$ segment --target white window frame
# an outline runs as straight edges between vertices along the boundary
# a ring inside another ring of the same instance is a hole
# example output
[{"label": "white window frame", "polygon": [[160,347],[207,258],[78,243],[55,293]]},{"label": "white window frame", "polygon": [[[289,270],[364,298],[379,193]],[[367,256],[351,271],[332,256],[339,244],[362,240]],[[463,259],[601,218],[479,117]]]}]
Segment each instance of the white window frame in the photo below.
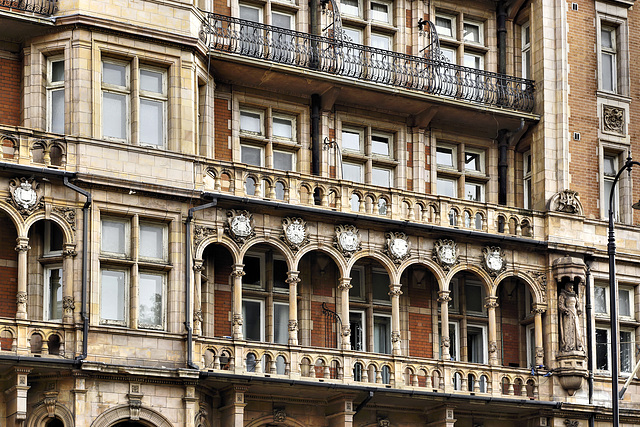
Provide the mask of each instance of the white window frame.
[{"label": "white window frame", "polygon": [[[394,186],[394,170],[393,168],[377,166],[372,166],[371,173],[371,185],[379,186],[387,188],[393,188]],[[381,185],[376,182],[374,182],[373,175],[374,170],[387,171],[389,174],[389,180],[388,185]]]},{"label": "white window frame", "polygon": [[[64,133],[65,127],[65,111],[66,107],[65,96],[65,86],[66,72],[64,56],[62,55],[58,55],[47,58],[47,68],[46,91],[46,107],[47,111],[46,126],[46,131],[51,132]],[[63,100],[62,123],[62,132],[56,132],[53,120],[53,92],[62,91]],[[53,63],[63,62],[64,74],[62,81],[53,81]]]},{"label": "white window frame", "polygon": [[[630,333],[632,338],[631,353],[631,360],[630,365],[631,371],[622,371],[622,363],[620,362],[618,366],[620,376],[625,377],[629,376],[635,365],[637,363],[635,354],[636,346],[635,347],[636,339],[636,332],[634,328],[621,327],[619,330],[619,335],[623,332]],[[606,331],[607,341],[607,348],[606,352],[607,358],[607,369],[600,369],[596,366],[596,371],[606,375],[611,372],[611,362],[612,364],[610,347],[611,339],[611,329],[607,326],[605,327],[597,325],[595,330],[602,330]],[[618,337],[619,350],[621,353],[621,346],[620,337]],[[594,346],[597,346],[596,340],[594,338]],[[596,355],[593,356],[597,358],[597,347],[596,350]]]},{"label": "white window frame", "polygon": [[[622,285],[618,285],[618,293],[625,292],[629,295],[629,316],[624,316],[621,314],[620,303],[620,299],[618,296],[618,315],[622,320],[631,321],[635,321],[635,303],[634,299],[635,291],[632,286]],[[594,303],[594,312],[595,316],[609,318],[610,300],[611,299],[609,284],[597,283],[594,286],[594,302],[595,300],[595,288],[599,288],[604,290],[605,302],[605,312],[596,312]]]},{"label": "white window frame", "polygon": [[[600,21],[600,31],[598,34],[598,45],[600,53],[598,60],[600,73],[599,74],[599,86],[600,90],[613,93],[618,93],[618,76],[619,68],[617,47],[618,31],[618,26],[605,22]],[[602,60],[605,55],[610,56],[612,59],[611,81],[609,82],[611,85],[611,89],[605,89],[604,74],[604,61]],[[602,32],[605,31],[611,33],[612,47],[604,47],[602,40]]]},{"label": "white window frame", "polygon": [[[484,41],[484,23],[479,21],[471,20],[465,20],[463,23],[463,39],[466,44],[471,44],[480,46],[484,46],[485,42]],[[466,25],[478,27],[478,41],[468,40],[464,28]]]},{"label": "white window frame", "polygon": [[[450,15],[442,13],[436,13],[434,23],[435,24],[437,33],[440,38],[446,38],[455,40],[457,37],[457,17],[453,15]],[[439,27],[437,23],[439,19],[445,19],[451,21],[451,35],[441,33],[440,28],[446,28],[444,27]]]},{"label": "white window frame", "polygon": [[[48,321],[62,321],[63,313],[64,309],[62,308],[63,300],[64,277],[64,273],[63,266],[59,264],[55,264],[53,265],[46,265],[44,273],[44,280],[45,280],[43,292],[43,320]],[[60,302],[61,307],[60,318],[51,318],[51,315],[49,307],[51,302],[50,297],[50,284],[51,274],[52,270],[60,270],[60,291],[61,295]]]},{"label": "white window frame", "polygon": [[[275,111],[272,115],[272,139],[294,142],[297,140],[297,132],[296,117],[294,116],[281,113]],[[289,138],[275,135],[273,131],[273,119],[289,120],[291,124],[291,137]]]},{"label": "white window frame", "polygon": [[[353,153],[364,153],[365,143],[364,132],[364,128],[350,127],[343,127],[341,131],[341,147],[343,151]],[[353,134],[359,134],[359,149],[355,150],[351,148],[344,147],[343,142],[343,136],[345,132]]]},{"label": "white window frame", "polygon": [[[242,163],[246,164],[250,166],[260,167],[264,167],[265,165],[265,147],[260,145],[250,144],[246,144],[248,143],[241,142],[240,147],[240,163]],[[251,149],[256,149],[260,151],[260,165],[255,165],[247,163],[244,163],[242,159],[242,151],[243,147],[247,147]],[[256,183],[257,186],[260,183]]]},{"label": "white window frame", "polygon": [[[635,352],[636,354],[636,334],[635,329],[631,328],[621,327],[619,333],[626,333],[630,334],[631,340],[630,345],[630,349],[631,359],[629,365],[629,370],[622,371],[622,360],[620,360],[620,365],[619,367],[621,376],[628,377],[632,373],[635,366],[637,362]],[[620,337],[619,347],[620,351],[620,358],[622,358],[622,346],[623,344],[622,337]]]},{"label": "white window frame", "polygon": [[[472,363],[487,364],[488,362],[488,349],[487,342],[488,344],[487,335],[487,325],[472,323],[468,323],[466,327],[467,345],[467,359],[468,363]],[[469,328],[475,328],[480,329],[481,333],[482,357],[482,361],[478,362],[473,362],[470,360],[469,353],[468,342]]]},{"label": "white window frame", "polygon": [[[261,7],[256,6],[244,3],[239,3],[238,6],[238,16],[240,17],[241,13],[241,9],[244,7],[249,9],[253,9],[258,11],[258,23],[263,23],[263,18],[264,20],[263,13],[263,8]],[[245,18],[240,18],[243,19],[248,20]],[[254,22],[256,21],[251,21]]]},{"label": "white window frame", "polygon": [[[393,135],[391,134],[378,131],[372,131],[371,136],[371,152],[372,156],[384,158],[392,158],[394,153],[393,140]],[[373,146],[374,143],[373,138],[383,138],[387,139],[388,154],[383,154],[375,152],[374,153]]]},{"label": "white window frame", "polygon": [[[129,219],[125,219],[110,217],[106,216],[106,217],[101,218],[101,241],[100,254],[110,256],[112,257],[125,258],[129,257],[131,253],[131,222]],[[104,221],[116,222],[121,223],[125,225],[124,230],[124,236],[123,236],[125,248],[125,253],[108,252],[103,249],[102,244],[104,241],[104,236],[102,236],[102,225]]]},{"label": "white window frame", "polygon": [[[249,298],[244,298],[243,296],[242,300],[243,304],[245,301],[255,302],[259,303],[260,307],[259,321],[260,323],[259,327],[260,333],[260,337],[259,342],[265,342],[265,312],[264,308],[265,302],[263,299]],[[244,320],[243,325],[243,336],[245,340],[247,340],[246,331],[246,319],[243,315]],[[244,303],[243,305],[243,312],[245,311],[244,308]]]},{"label": "white window frame", "polygon": [[[243,282],[242,285],[243,288],[251,289],[255,289],[266,290],[266,258],[264,252],[255,252],[249,251],[243,256],[245,257],[250,256],[248,257],[258,258],[260,266],[260,285],[248,284]],[[244,257],[243,259],[243,265],[244,263]]]},{"label": "white window frame", "polygon": [[[484,70],[484,55],[473,52],[465,51],[463,57],[463,66],[477,70]],[[470,66],[466,64],[466,57],[470,57],[477,58],[479,59],[478,63],[479,61],[478,67],[472,66],[474,67],[470,67]],[[482,79],[482,77],[478,75],[477,79]]]},{"label": "white window frame", "polygon": [[354,9],[354,6],[345,4],[344,2],[341,2],[339,7],[342,14],[359,17],[362,17],[362,0],[356,0],[358,4],[357,8]]},{"label": "white window frame", "polygon": [[[165,69],[145,65],[139,67],[138,74],[138,81],[140,81],[140,73],[143,71],[147,71],[159,74],[161,75],[162,83],[162,92],[155,92],[143,90],[142,87],[139,88],[138,107],[139,116],[142,109],[141,105],[143,100],[147,100],[161,104],[162,108],[162,119],[161,127],[162,133],[161,140],[157,144],[142,141],[143,132],[140,129],[138,137],[139,145],[157,148],[166,148],[168,128],[167,124],[168,120],[168,79],[167,70]],[[139,122],[141,122],[143,118],[139,117]]]},{"label": "white window frame", "polygon": [[[62,255],[64,248],[64,233],[60,227],[56,224],[49,221],[45,221],[44,226],[44,256],[57,256]],[[51,250],[51,246],[52,234],[57,227],[62,236],[62,248],[59,250]]]},{"label": "white window frame", "polygon": [[[449,348],[455,350],[455,356],[449,360],[454,361],[460,361],[461,357],[460,352],[460,326],[458,321],[449,321],[449,331],[452,326],[455,332],[455,337],[452,338],[450,332],[449,335],[450,342]],[[442,344],[442,327],[441,321],[438,321],[439,338],[440,344]],[[440,357],[442,360],[442,345],[440,346]],[[451,358],[451,350],[449,354]]]},{"label": "white window frame", "polygon": [[[602,159],[603,163],[602,173],[603,193],[603,218],[608,218],[609,200],[609,191],[606,191],[606,187],[605,183],[609,182],[612,185],[619,167],[619,154],[605,152]],[[614,187],[614,195],[613,199],[614,203],[613,210],[614,208],[614,218],[617,222],[621,218],[619,186]],[[607,158],[612,158],[614,161],[614,175],[609,175],[605,174],[605,163]]]},{"label": "white window frame", "polygon": [[[238,115],[239,131],[241,135],[258,136],[265,137],[265,129],[264,122],[265,114],[264,110],[241,107]],[[250,114],[258,115],[260,122],[260,129],[258,132],[247,130],[242,128],[242,117],[243,113]]]},{"label": "white window frame", "polygon": [[[392,354],[392,343],[391,339],[392,331],[392,315],[375,313],[373,315],[373,332],[374,336],[372,337],[373,345],[373,352],[379,354]],[[389,352],[385,353],[376,350],[375,345],[376,340],[375,337],[375,328],[376,318],[383,318],[388,319],[389,333],[387,345],[389,349]]]},{"label": "white window frame", "polygon": [[[129,300],[131,282],[129,270],[118,268],[104,267],[100,269],[100,324],[127,327],[129,320]],[[122,302],[124,318],[123,320],[108,319],[102,318],[102,312],[103,274],[104,271],[120,272],[124,273],[124,282],[123,289],[124,297]]]},{"label": "white window frame", "polygon": [[526,326],[525,331],[526,346],[527,356],[527,367],[534,367],[536,363],[535,354],[535,324],[532,323]]},{"label": "white window frame", "polygon": [[[485,160],[486,154],[485,150],[465,147],[465,151],[464,166],[466,174],[471,174],[484,176],[486,171],[485,164]],[[466,157],[467,153],[474,154],[478,156],[479,170],[473,169],[467,167],[467,161]]]},{"label": "white window frame", "polygon": [[[288,344],[288,330],[289,314],[288,316],[289,310],[289,303],[285,302],[275,301],[273,303],[273,313],[272,332],[273,342],[279,344]],[[285,324],[287,333],[286,332],[285,337],[284,342],[277,342],[276,339],[275,334],[276,330],[275,313],[275,306],[283,306],[287,308],[286,312],[287,314],[287,320]]]},{"label": "white window frame", "polygon": [[[163,330],[166,328],[166,296],[167,278],[166,274],[156,271],[149,271],[145,270],[139,272],[137,289],[138,293],[138,306],[136,307],[137,313],[138,323],[137,327],[140,329]],[[161,295],[162,299],[161,312],[161,321],[159,325],[149,324],[145,324],[140,322],[140,300],[141,302],[140,293],[141,288],[140,281],[140,277],[142,274],[157,276],[162,278]]]},{"label": "white window frame", "polygon": [[348,161],[344,161],[343,160],[342,165],[343,170],[342,171],[343,179],[347,180],[344,176],[344,166],[347,165],[354,166],[358,166],[360,169],[360,180],[358,181],[351,181],[349,182],[353,182],[361,184],[365,183],[364,175],[365,177],[365,171],[366,165],[363,163],[354,162]]},{"label": "white window frame", "polygon": [[[465,194],[464,196],[465,200],[478,202],[483,203],[485,200],[485,184],[483,183],[475,182],[467,180],[465,182]],[[477,189],[478,187],[480,190],[480,195],[478,200],[471,199],[468,195],[467,186],[472,186]]]},{"label": "white window frame", "polygon": [[523,155],[523,203],[525,209],[531,209],[532,202],[531,198],[532,182],[532,165],[533,167],[531,150],[527,150]]},{"label": "white window frame", "polygon": [[367,345],[367,319],[366,314],[364,310],[357,310],[349,309],[349,324],[351,324],[351,315],[354,314],[359,316],[360,318],[362,330],[362,335],[361,333],[362,341],[361,346],[363,350],[355,350],[357,351],[368,352]]},{"label": "white window frame", "polygon": [[[370,0],[370,17],[372,21],[376,22],[380,22],[388,24],[393,25],[393,2],[385,0]],[[378,12],[373,10],[373,4],[375,3],[383,5],[387,7],[386,19],[377,19],[381,16],[385,14],[382,12]]]},{"label": "white window frame", "polygon": [[[438,169],[453,170],[458,171],[458,157],[457,152],[458,148],[456,145],[446,144],[442,144],[438,143],[436,146],[436,164]],[[447,149],[451,150],[452,154],[452,159],[453,165],[449,165],[438,162],[438,149]]]},{"label": "white window frame", "polygon": [[521,77],[527,79],[531,79],[531,43],[530,22],[528,21],[523,23],[521,27]]},{"label": "white window frame", "polygon": [[[437,195],[444,197],[457,198],[458,194],[458,179],[456,178],[452,178],[444,176],[438,176],[437,181],[448,181],[453,183],[453,190],[454,190],[452,195],[446,195],[441,193],[439,188],[438,190],[437,188]],[[437,182],[436,185],[437,187]]]},{"label": "white window frame", "polygon": [[[101,65],[101,104],[102,108],[101,115],[102,135],[103,139],[123,142],[127,142],[131,141],[131,99],[132,95],[131,84],[131,66],[130,62],[120,61],[109,58],[102,58]],[[104,93],[112,93],[125,96],[125,110],[124,114],[125,118],[125,127],[124,131],[125,137],[121,138],[111,136],[107,136],[104,134],[105,130],[104,119]],[[108,63],[123,67],[125,67],[125,87],[104,82],[104,63]]]},{"label": "white window frame", "polygon": [[139,231],[139,249],[138,253],[141,260],[149,260],[155,262],[168,262],[168,228],[167,224],[165,224],[144,220],[140,220],[138,227],[140,230],[142,226],[148,226],[157,227],[162,229],[162,258],[147,257],[143,257],[141,254],[140,247],[143,243],[141,234]]},{"label": "white window frame", "polygon": [[625,285],[618,285],[618,292],[624,292],[628,293],[629,297],[629,310],[630,316],[625,316],[621,314],[622,310],[620,308],[620,303],[621,301],[618,295],[618,303],[619,307],[618,312],[618,316],[624,319],[634,321],[636,320],[635,315],[635,305],[634,296],[635,292],[633,287],[623,286]]},{"label": "white window frame", "polygon": [[297,162],[296,151],[292,151],[279,149],[273,149],[274,157],[272,164],[273,162],[273,169],[276,169],[275,162],[275,153],[284,153],[290,155],[291,155],[291,167],[290,171],[295,172],[297,168],[296,167]]}]

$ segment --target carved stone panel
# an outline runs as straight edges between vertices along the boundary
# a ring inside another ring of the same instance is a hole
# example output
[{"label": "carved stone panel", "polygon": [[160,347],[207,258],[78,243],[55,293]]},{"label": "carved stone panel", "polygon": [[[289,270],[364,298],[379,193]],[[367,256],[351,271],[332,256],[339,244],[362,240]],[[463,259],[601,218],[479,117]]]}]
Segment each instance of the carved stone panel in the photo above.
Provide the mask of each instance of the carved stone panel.
[{"label": "carved stone panel", "polygon": [[30,215],[37,209],[44,206],[42,199],[43,195],[39,185],[35,180],[35,178],[26,178],[25,177],[12,179],[9,183],[10,197],[6,200],[10,203],[18,210],[23,217],[26,217]]},{"label": "carved stone panel", "polygon": [[399,264],[410,256],[411,249],[410,247],[410,243],[405,233],[401,232],[389,232],[385,234],[386,239],[384,251],[394,263]]},{"label": "carved stone panel", "polygon": [[247,240],[255,235],[255,229],[252,214],[245,210],[229,210],[227,213],[227,220],[225,224],[225,230],[227,233],[233,240],[242,245]]},{"label": "carved stone panel", "polygon": [[611,132],[616,133],[622,135],[625,133],[625,113],[623,108],[616,107],[607,105],[603,105],[603,130],[607,132]]},{"label": "carved stone panel", "polygon": [[450,269],[458,263],[458,248],[456,243],[453,240],[441,239],[434,242],[433,254],[432,259],[442,266],[445,271]]},{"label": "carved stone panel", "polygon": [[339,225],[335,227],[336,236],[334,238],[334,246],[343,253],[346,258],[350,258],[353,254],[361,249],[361,239],[357,227],[350,225]]}]

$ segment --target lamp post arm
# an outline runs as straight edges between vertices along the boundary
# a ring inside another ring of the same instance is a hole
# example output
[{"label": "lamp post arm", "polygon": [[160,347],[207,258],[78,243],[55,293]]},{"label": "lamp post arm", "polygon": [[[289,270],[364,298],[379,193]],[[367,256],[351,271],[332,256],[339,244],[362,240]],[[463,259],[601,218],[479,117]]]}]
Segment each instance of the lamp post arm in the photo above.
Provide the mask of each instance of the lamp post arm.
[{"label": "lamp post arm", "polygon": [[609,198],[609,216],[610,228],[613,224],[612,220],[614,215],[614,206],[613,202],[615,191],[616,186],[623,172],[628,170],[630,173],[634,165],[640,166],[640,162],[632,160],[631,157],[628,157],[624,165],[618,172],[615,177],[610,191]]}]

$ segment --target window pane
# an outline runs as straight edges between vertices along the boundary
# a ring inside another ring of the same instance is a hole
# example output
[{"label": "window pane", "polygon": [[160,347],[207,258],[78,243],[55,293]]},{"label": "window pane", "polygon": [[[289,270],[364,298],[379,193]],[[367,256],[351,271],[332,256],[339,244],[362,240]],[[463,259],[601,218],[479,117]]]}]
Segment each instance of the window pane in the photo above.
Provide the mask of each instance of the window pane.
[{"label": "window pane", "polygon": [[437,147],[436,152],[436,161],[438,166],[454,167],[454,162],[453,149],[444,147]]},{"label": "window pane", "polygon": [[633,343],[633,334],[628,331],[620,331],[620,371],[629,373],[632,372],[633,367],[633,352],[634,348]]},{"label": "window pane", "polygon": [[468,326],[467,331],[467,341],[468,361],[472,363],[485,363],[484,356],[484,341],[483,332],[482,328],[476,327]]},{"label": "window pane", "polygon": [[613,31],[609,29],[603,29],[605,28],[601,29],[601,39],[602,47],[612,49],[613,47]]},{"label": "window pane", "polygon": [[357,182],[362,182],[362,166],[357,164],[343,163],[343,179],[350,181]]},{"label": "window pane", "polygon": [[438,178],[437,183],[437,189],[438,195],[446,196],[451,197],[456,197],[456,182],[453,180]]},{"label": "window pane", "polygon": [[619,303],[619,316],[630,317],[632,316],[631,299],[629,290],[623,289],[618,290],[619,297],[618,301]]},{"label": "window pane", "polygon": [[107,92],[103,92],[103,136],[121,139],[126,139],[126,125],[127,121],[126,114],[127,113],[126,104],[127,99],[126,95],[118,94]]},{"label": "window pane", "polygon": [[243,307],[243,332],[245,340],[261,341],[262,337],[262,316],[261,303],[258,301],[243,300],[242,309]]},{"label": "window pane", "polygon": [[596,286],[594,289],[595,304],[594,305],[595,313],[606,314],[608,313],[606,301],[606,289],[602,287]]},{"label": "window pane", "polygon": [[465,287],[466,305],[467,311],[470,311],[478,313],[483,313],[483,305],[484,303],[482,295],[482,287],[478,285],[466,285]]},{"label": "window pane", "polygon": [[359,5],[358,0],[343,0],[339,3],[341,3],[341,9],[343,13],[354,15],[359,15]]},{"label": "window pane", "polygon": [[242,145],[241,148],[241,162],[251,165],[258,166],[262,166],[262,149],[255,147]]},{"label": "window pane", "polygon": [[476,55],[466,54],[465,52],[464,57],[464,66],[467,67],[475,69],[480,69],[482,68],[482,64],[481,57]]},{"label": "window pane", "polygon": [[242,281],[243,285],[260,286],[262,285],[261,280],[261,258],[255,256],[251,256],[245,255],[243,260],[244,266],[244,270],[245,274]]},{"label": "window pane", "polygon": [[603,162],[604,166],[604,172],[605,176],[608,176],[615,177],[617,173],[617,164],[616,157],[614,156],[604,156]]},{"label": "window pane", "polygon": [[600,370],[608,370],[608,331],[604,329],[596,329],[596,368]]},{"label": "window pane", "polygon": [[101,248],[103,252],[108,252],[118,254],[126,254],[126,246],[125,237],[126,223],[121,221],[103,220],[102,223],[102,235]]},{"label": "window pane", "polygon": [[389,22],[388,9],[388,5],[386,4],[374,2],[372,0],[371,5],[371,18],[374,20],[384,22]]},{"label": "window pane", "polygon": [[62,268],[55,268],[48,270],[47,294],[48,304],[48,320],[62,320]]},{"label": "window pane", "polygon": [[450,323],[449,326],[449,330],[450,346],[449,351],[451,360],[457,361],[458,360],[458,356],[457,352],[458,348],[458,338],[457,336],[455,324]]},{"label": "window pane", "polygon": [[51,62],[51,81],[52,83],[59,82],[63,82],[64,80],[64,62],[65,61],[61,60],[59,61],[55,61]]},{"label": "window pane", "polygon": [[55,224],[50,222],[48,226],[49,238],[49,247],[45,250],[50,253],[58,251],[62,251],[63,247],[64,237],[62,230]]},{"label": "window pane", "polygon": [[482,202],[483,200],[483,186],[480,184],[469,183],[465,183],[465,196],[466,200]]},{"label": "window pane", "polygon": [[[349,28],[344,28],[343,26],[343,30],[346,35],[350,38],[353,43],[359,44],[361,41],[361,35],[360,31],[355,29]],[[357,15],[357,12],[353,13]],[[343,11],[344,13],[344,8]]]},{"label": "window pane", "polygon": [[364,326],[362,317],[362,313],[356,312],[351,312],[349,315],[351,334],[351,349],[357,351],[361,351],[365,350],[364,335]]},{"label": "window pane", "polygon": [[103,82],[109,84],[126,87],[126,66],[122,65],[115,64],[107,62],[103,62]]},{"label": "window pane", "polygon": [[285,171],[293,171],[293,154],[285,152],[278,151],[274,151],[273,154],[274,168],[278,170]]},{"label": "window pane", "polygon": [[463,30],[464,28],[464,40],[468,42],[481,43],[480,36],[480,26],[476,24],[464,23]]},{"label": "window pane", "polygon": [[436,21],[435,23],[437,32],[439,36],[453,37],[453,26],[452,19],[446,17],[436,16]]},{"label": "window pane", "polygon": [[390,38],[387,36],[376,34],[371,34],[371,45],[372,47],[384,50],[390,50]]},{"label": "window pane", "polygon": [[378,186],[391,187],[391,171],[388,169],[372,168],[372,184]]},{"label": "window pane", "polygon": [[155,274],[147,274],[141,273],[139,276],[139,298],[138,321],[139,325],[161,327],[163,324],[163,276]]},{"label": "window pane", "polygon": [[141,69],[140,72],[140,90],[158,93],[164,93],[163,86],[163,73],[149,70]]},{"label": "window pane", "polygon": [[372,153],[386,156],[390,156],[389,147],[389,137],[377,136],[373,135],[372,138]]},{"label": "window pane", "polygon": [[350,274],[351,280],[350,282],[351,286],[349,293],[350,298],[355,298],[360,299],[362,298],[361,275],[361,271],[357,269],[352,269]]},{"label": "window pane", "polygon": [[278,304],[274,304],[274,343],[287,344],[288,342],[288,330],[289,312],[289,308],[288,304],[276,303]]},{"label": "window pane", "polygon": [[476,171],[481,172],[482,170],[481,155],[478,153],[473,153],[465,152],[465,170]]},{"label": "window pane", "polygon": [[614,91],[614,78],[615,74],[614,65],[614,56],[608,53],[602,53],[601,63],[602,69],[602,89],[606,91]]},{"label": "window pane", "polygon": [[100,307],[101,319],[125,322],[125,306],[126,302],[125,285],[125,272],[121,271],[116,271],[102,270],[101,295]]},{"label": "window pane", "polygon": [[252,21],[256,22],[260,22],[260,10],[257,8],[249,7],[242,5],[240,5],[240,18],[243,19]]},{"label": "window pane", "polygon": [[288,266],[285,260],[275,259],[273,261],[273,286],[282,290],[288,290],[289,286],[286,281],[288,277]]},{"label": "window pane", "polygon": [[64,133],[64,89],[51,91],[51,132],[58,133]]},{"label": "window pane", "polygon": [[292,16],[284,14],[273,12],[272,13],[272,24],[273,26],[285,29],[289,29],[289,30],[293,29],[292,26]]},{"label": "window pane", "polygon": [[342,148],[355,151],[361,151],[360,140],[360,132],[344,131],[342,133]]},{"label": "window pane", "polygon": [[384,272],[372,272],[372,285],[373,299],[380,301],[390,301],[389,290],[389,285],[390,283],[388,275]]},{"label": "window pane", "polygon": [[145,99],[140,99],[140,142],[144,144],[150,144],[156,146],[162,145],[164,140],[163,124],[164,112],[164,103],[161,101],[157,101]]},{"label": "window pane", "polygon": [[241,131],[251,132],[256,133],[262,133],[261,120],[261,115],[258,113],[249,112],[245,111],[240,111],[240,127]]},{"label": "window pane", "polygon": [[273,123],[273,135],[281,138],[292,139],[292,119],[280,118],[274,117],[272,121]]},{"label": "window pane", "polygon": [[158,225],[140,224],[140,257],[147,258],[164,259],[164,226]]},{"label": "window pane", "polygon": [[379,353],[386,354],[390,354],[390,318],[381,316],[374,316],[374,352]]}]

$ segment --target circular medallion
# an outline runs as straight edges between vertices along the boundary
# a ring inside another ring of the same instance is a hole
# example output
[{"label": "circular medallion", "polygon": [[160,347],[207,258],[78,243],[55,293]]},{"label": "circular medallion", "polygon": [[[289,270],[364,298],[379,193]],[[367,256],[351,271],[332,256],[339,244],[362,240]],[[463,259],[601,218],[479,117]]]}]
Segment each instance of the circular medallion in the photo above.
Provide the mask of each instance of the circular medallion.
[{"label": "circular medallion", "polygon": [[286,234],[287,238],[292,244],[297,245],[301,244],[305,238],[305,228],[302,224],[293,222],[286,229]]},{"label": "circular medallion", "polygon": [[390,250],[393,255],[397,258],[401,258],[405,256],[408,252],[408,243],[406,240],[397,238],[392,241],[392,242],[390,246]]},{"label": "circular medallion", "polygon": [[340,243],[343,249],[347,251],[356,251],[358,248],[357,236],[354,232],[350,231],[346,231],[339,236]]},{"label": "circular medallion", "polygon": [[233,218],[231,222],[231,228],[234,234],[241,237],[246,237],[250,235],[252,230],[251,229],[251,225],[249,219],[244,216],[240,215]]}]

